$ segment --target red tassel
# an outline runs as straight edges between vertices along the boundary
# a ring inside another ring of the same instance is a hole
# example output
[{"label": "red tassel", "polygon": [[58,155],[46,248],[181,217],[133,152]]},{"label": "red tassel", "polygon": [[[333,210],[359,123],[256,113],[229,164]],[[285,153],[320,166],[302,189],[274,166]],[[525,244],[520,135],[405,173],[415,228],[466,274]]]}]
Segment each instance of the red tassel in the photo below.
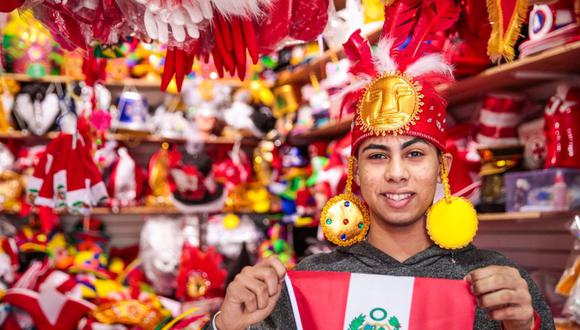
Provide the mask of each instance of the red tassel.
[{"label": "red tassel", "polygon": [[176,86],[178,91],[180,93],[183,82],[185,75],[186,64],[185,51],[178,48],[175,52],[175,70]]},{"label": "red tassel", "polygon": [[245,78],[246,64],[246,50],[243,36],[242,35],[242,26],[239,17],[233,17],[231,21],[232,25],[232,29],[234,42],[234,51],[237,67],[238,76],[241,81]]},{"label": "red tassel", "polygon": [[220,55],[219,56],[219,52],[214,46],[214,49],[212,51],[212,55],[215,67],[220,78],[223,78],[224,76],[224,70],[222,61]]},{"label": "red tassel", "polygon": [[231,32],[230,26],[226,20],[222,15],[218,14],[217,17],[217,23],[219,23],[223,38],[225,49],[230,53],[233,49],[232,33]]},{"label": "red tassel", "polygon": [[253,20],[249,18],[241,19],[243,31],[244,40],[249,53],[253,64],[257,64],[259,57],[258,48]]},{"label": "red tassel", "polygon": [[173,48],[168,48],[166,54],[164,69],[162,76],[161,83],[161,91],[166,91],[169,84],[175,72],[175,49]]},{"label": "red tassel", "polygon": [[234,71],[234,62],[230,52],[229,54],[225,48],[222,33],[219,28],[219,24],[215,18],[214,23],[214,25],[213,23],[215,42],[216,40],[216,46],[218,50],[219,51],[225,67],[230,71]]}]

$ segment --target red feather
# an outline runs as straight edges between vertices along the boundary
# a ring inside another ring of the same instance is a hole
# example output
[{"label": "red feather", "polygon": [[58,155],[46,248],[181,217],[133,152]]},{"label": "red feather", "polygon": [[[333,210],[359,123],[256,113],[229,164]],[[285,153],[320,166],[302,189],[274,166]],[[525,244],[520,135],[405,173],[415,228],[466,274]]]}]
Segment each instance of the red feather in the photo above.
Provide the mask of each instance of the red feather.
[{"label": "red feather", "polygon": [[419,20],[413,30],[411,40],[407,47],[401,53],[401,58],[409,59],[409,62],[413,62],[420,57],[427,53],[431,53],[435,50],[427,41],[438,41],[442,38],[445,38],[445,34],[439,33],[448,29],[458,20],[461,9],[453,0],[431,0],[423,2]]},{"label": "red feather", "polygon": [[344,53],[349,60],[351,64],[349,71],[351,74],[355,75],[365,74],[372,77],[378,74],[375,69],[373,62],[371,48],[368,40],[361,36],[361,30],[359,29],[352,33],[348,41],[343,44]]},{"label": "red feather", "polygon": [[385,6],[385,19],[383,27],[383,33],[385,38],[394,40],[393,49],[400,47],[407,39],[416,24],[419,9],[421,8],[421,1],[415,0],[400,0],[389,6]]}]

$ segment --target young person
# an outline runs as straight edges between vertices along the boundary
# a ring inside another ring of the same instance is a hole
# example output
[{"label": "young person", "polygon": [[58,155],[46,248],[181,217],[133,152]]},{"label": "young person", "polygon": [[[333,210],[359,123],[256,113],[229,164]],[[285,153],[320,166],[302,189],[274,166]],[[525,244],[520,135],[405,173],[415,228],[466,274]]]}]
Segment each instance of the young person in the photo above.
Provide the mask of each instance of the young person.
[{"label": "young person", "polygon": [[[477,217],[474,208],[467,200],[451,196],[446,169],[452,169],[452,157],[445,152],[446,137],[445,132],[446,103],[434,88],[435,84],[452,80],[451,68],[439,54],[428,54],[433,47],[424,37],[436,38],[436,31],[427,30],[432,27],[450,26],[449,21],[426,24],[424,20],[449,20],[455,4],[451,1],[395,2],[393,10],[387,8],[384,35],[373,55],[367,42],[356,31],[343,47],[352,64],[351,72],[360,78],[357,108],[352,128],[351,158],[346,192],[330,200],[321,215],[321,224],[328,239],[341,246],[331,253],[311,256],[299,263],[296,269],[455,279],[467,281],[478,303],[473,328],[484,330],[499,329],[510,330],[555,329],[549,307],[528,274],[499,253],[478,249],[471,244],[477,228]],[[256,329],[296,329],[287,291],[284,285],[285,268],[277,259],[271,258],[243,270],[229,286],[222,307],[207,327],[221,330]],[[434,204],[437,183],[444,185],[445,197]],[[351,192],[351,184],[358,186],[363,202]],[[410,26],[415,30],[408,35],[401,33]],[[390,16],[406,11],[405,17]],[[435,7],[444,4],[445,9]],[[410,20],[418,21],[409,25]]]}]

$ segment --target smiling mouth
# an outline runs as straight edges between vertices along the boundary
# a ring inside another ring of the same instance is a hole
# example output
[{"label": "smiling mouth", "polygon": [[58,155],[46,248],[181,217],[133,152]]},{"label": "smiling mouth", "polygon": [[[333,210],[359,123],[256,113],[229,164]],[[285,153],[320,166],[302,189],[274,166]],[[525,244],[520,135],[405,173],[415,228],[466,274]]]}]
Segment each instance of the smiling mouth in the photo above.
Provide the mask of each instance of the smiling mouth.
[{"label": "smiling mouth", "polygon": [[415,194],[413,193],[382,193],[381,195],[387,199],[389,200],[396,201],[396,202],[406,200],[410,198]]}]

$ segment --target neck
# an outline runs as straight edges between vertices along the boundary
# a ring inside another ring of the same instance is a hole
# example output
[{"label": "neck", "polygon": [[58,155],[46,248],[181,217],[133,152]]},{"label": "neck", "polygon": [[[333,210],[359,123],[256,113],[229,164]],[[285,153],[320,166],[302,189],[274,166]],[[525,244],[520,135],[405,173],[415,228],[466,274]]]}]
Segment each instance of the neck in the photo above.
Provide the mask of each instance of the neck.
[{"label": "neck", "polygon": [[403,262],[409,258],[433,245],[427,234],[425,227],[425,216],[412,224],[405,226],[395,226],[388,224],[381,220],[375,219],[371,218],[371,226],[366,240],[372,245],[398,261]]}]

